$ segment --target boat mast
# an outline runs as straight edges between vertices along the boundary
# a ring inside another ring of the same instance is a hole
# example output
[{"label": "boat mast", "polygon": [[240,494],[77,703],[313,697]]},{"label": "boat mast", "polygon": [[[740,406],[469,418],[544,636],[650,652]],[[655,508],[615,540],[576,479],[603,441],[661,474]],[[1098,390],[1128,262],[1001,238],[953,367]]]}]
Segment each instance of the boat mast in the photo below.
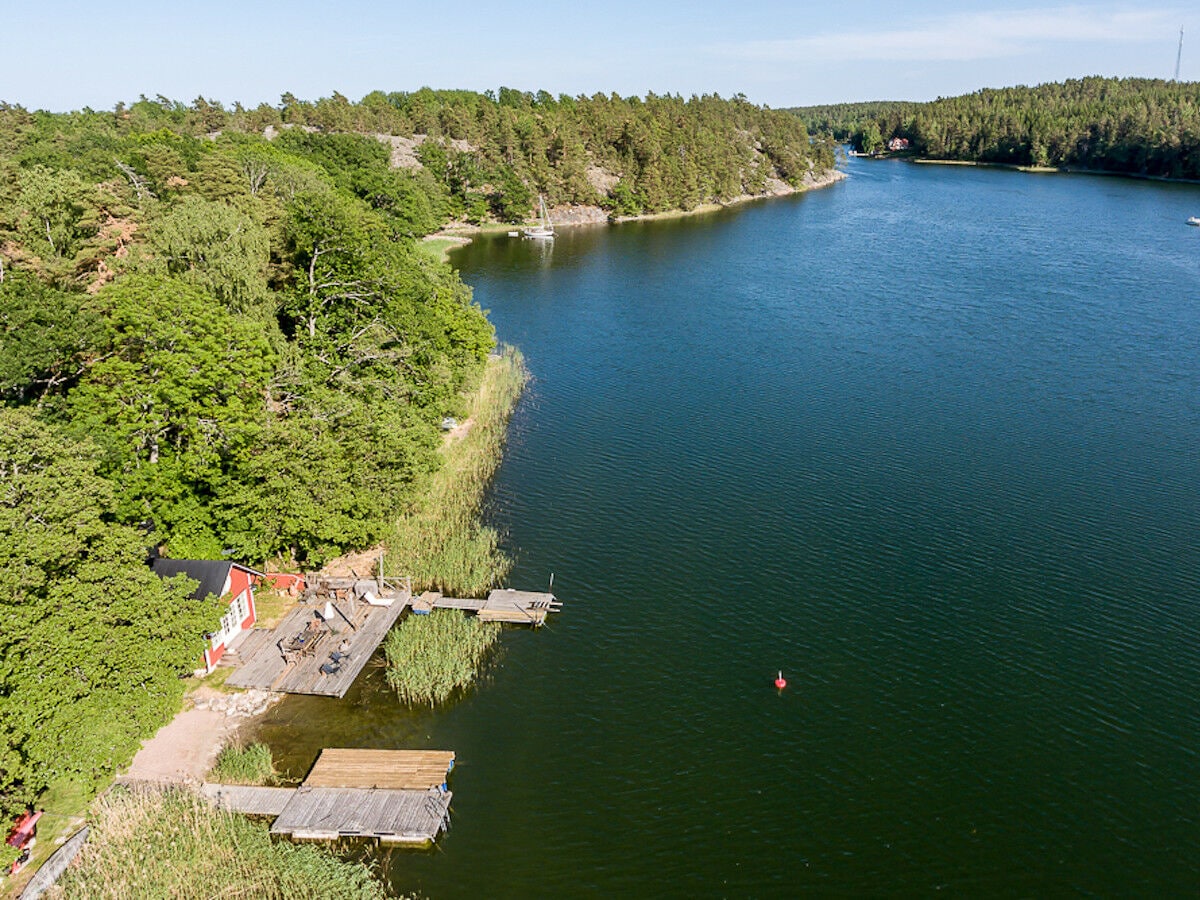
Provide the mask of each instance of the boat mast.
[{"label": "boat mast", "polygon": [[1176,64],[1173,81],[1178,82],[1180,73],[1180,69],[1184,32],[1182,25],[1180,30]]}]

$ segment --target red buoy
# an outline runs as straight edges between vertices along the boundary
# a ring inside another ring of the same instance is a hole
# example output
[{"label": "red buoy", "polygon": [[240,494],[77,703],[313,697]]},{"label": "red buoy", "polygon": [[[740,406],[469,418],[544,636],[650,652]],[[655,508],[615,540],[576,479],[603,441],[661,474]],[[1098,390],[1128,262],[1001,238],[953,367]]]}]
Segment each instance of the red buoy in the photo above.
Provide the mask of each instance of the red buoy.
[{"label": "red buoy", "polygon": [[780,690],[786,688],[787,684],[786,680],[782,677],[782,672],[780,671],[774,683],[776,688]]}]

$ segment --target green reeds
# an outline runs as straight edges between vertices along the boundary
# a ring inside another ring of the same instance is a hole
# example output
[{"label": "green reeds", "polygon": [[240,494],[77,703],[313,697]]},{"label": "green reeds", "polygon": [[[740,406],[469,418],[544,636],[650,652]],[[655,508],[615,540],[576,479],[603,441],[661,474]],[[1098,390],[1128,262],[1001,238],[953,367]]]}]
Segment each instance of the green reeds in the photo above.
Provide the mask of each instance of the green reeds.
[{"label": "green reeds", "polygon": [[269,747],[261,742],[255,742],[248,745],[231,744],[222,748],[208,776],[210,781],[227,784],[264,786],[274,784],[278,778]]},{"label": "green reeds", "polygon": [[387,635],[384,645],[387,662],[387,681],[396,691],[401,701],[410,705],[425,704],[432,706],[449,698],[456,689],[465,688],[474,680],[489,649],[498,639],[501,629],[499,623],[483,622],[454,610],[436,610],[427,615],[410,615]]},{"label": "green reeds", "polygon": [[82,853],[46,896],[58,898],[86,897],[92,900],[123,900],[127,898],[193,900],[219,897],[288,900],[295,898],[350,898],[368,900],[386,897],[383,887],[363,864],[341,861],[321,848],[272,841],[267,829],[238,814],[217,809],[194,793],[183,791],[137,793],[118,789],[98,800],[93,807],[92,830]]},{"label": "green reeds", "polygon": [[445,462],[431,477],[417,504],[396,522],[387,540],[386,574],[412,576],[414,590],[433,589],[452,596],[481,596],[503,579],[512,563],[499,549],[499,536],[494,529],[480,525],[482,498],[499,464],[506,435],[508,421],[528,377],[521,353],[508,347],[501,355],[490,358],[473,399],[466,434],[448,436],[442,450]]}]

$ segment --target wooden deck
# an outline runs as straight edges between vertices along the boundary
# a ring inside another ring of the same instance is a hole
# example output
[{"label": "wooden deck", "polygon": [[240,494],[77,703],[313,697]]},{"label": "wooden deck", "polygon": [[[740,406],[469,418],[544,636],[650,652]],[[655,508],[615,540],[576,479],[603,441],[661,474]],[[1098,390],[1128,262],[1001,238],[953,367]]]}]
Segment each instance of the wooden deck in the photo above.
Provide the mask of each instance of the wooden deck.
[{"label": "wooden deck", "polygon": [[247,632],[242,632],[243,636],[230,646],[223,655],[218,665],[228,665],[232,660],[236,666],[253,657],[266,646],[273,644],[271,630],[257,628]]},{"label": "wooden deck", "polygon": [[[438,609],[455,609],[475,614],[483,621],[542,626],[549,613],[559,611],[561,604],[553,594],[502,589],[491,591],[486,599],[448,598],[437,592],[426,592],[414,599],[408,589],[387,585],[394,593],[385,596],[381,581],[366,579],[325,579],[321,584],[340,599],[316,599],[298,604],[272,632],[257,628],[240,640],[231,656],[239,665],[225,683],[232,687],[343,698],[390,629],[409,606],[418,614]],[[329,613],[325,625],[315,631],[310,627],[315,612]],[[383,595],[391,605],[378,605],[365,599],[367,595],[376,600]],[[330,656],[335,652],[347,654],[338,664]]]},{"label": "wooden deck", "polygon": [[207,783],[201,786],[201,793],[218,807],[245,814],[275,817],[271,832],[302,840],[336,840],[342,837],[361,837],[394,844],[428,844],[449,827],[449,812],[452,795],[449,791],[358,788],[280,788],[225,785]]},{"label": "wooden deck", "polygon": [[518,591],[513,589],[498,589],[490,592],[486,599],[468,598],[450,598],[435,592],[425,592],[412,602],[413,612],[426,613],[434,609],[453,609],[474,613],[483,621],[541,626],[549,613],[559,611],[562,603],[551,593]]},{"label": "wooden deck", "polygon": [[283,811],[296,792],[294,788],[249,786],[207,783],[201,784],[201,793],[221,808],[252,815],[277,816]]},{"label": "wooden deck", "polygon": [[[391,606],[375,606],[359,600],[351,610],[344,601],[334,605],[335,615],[328,620],[332,625],[310,652],[286,650],[295,637],[303,632],[316,611],[324,611],[325,604],[299,604],[267,638],[257,637],[246,646],[256,648],[252,656],[240,651],[245,661],[226,681],[229,686],[301,694],[338,697],[344,696],[407,605],[408,596],[395,599]],[[332,672],[322,672],[322,666],[331,666],[331,655],[344,644],[346,657]]]},{"label": "wooden deck", "polygon": [[440,609],[455,609],[470,612],[477,612],[485,606],[486,600],[471,598],[448,598],[437,592],[425,592],[412,603],[414,612],[428,612],[435,608]]},{"label": "wooden deck", "polygon": [[277,817],[270,831],[300,840],[335,840],[341,837],[362,837],[398,844],[428,844],[449,827],[450,792],[443,787],[456,755],[451,751],[385,750],[325,748],[300,788],[257,787],[204,783],[200,792],[219,807],[247,814]]},{"label": "wooden deck", "polygon": [[490,592],[483,606],[477,613],[480,620],[518,624],[528,624],[538,627],[544,623],[549,612],[557,612],[562,604],[550,593],[520,591],[512,589],[498,589]]},{"label": "wooden deck", "polygon": [[437,790],[423,791],[325,788],[302,788],[294,792],[292,798],[271,827],[271,833],[288,835],[297,840],[335,840],[341,837],[375,838],[384,843],[411,844],[427,844],[448,828],[451,793]]},{"label": "wooden deck", "polygon": [[394,750],[372,750],[327,748],[322,751],[302,786],[312,788],[367,788],[393,790],[426,790],[443,785],[456,760],[453,751]]}]

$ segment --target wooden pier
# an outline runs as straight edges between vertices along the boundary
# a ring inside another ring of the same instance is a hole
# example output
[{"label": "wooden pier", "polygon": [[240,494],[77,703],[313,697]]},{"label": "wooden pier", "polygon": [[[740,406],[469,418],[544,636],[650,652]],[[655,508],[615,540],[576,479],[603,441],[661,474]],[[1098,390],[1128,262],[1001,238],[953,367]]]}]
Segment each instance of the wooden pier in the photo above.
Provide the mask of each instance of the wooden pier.
[{"label": "wooden pier", "polygon": [[518,591],[513,589],[497,589],[490,592],[486,599],[460,598],[449,598],[435,592],[426,592],[412,601],[413,612],[428,612],[434,609],[453,609],[475,613],[481,621],[487,621],[529,625],[539,627],[544,624],[549,613],[560,611],[561,603],[552,593]]},{"label": "wooden pier", "polygon": [[435,609],[453,609],[475,614],[480,620],[541,627],[550,613],[560,611],[561,603],[553,594],[502,589],[492,590],[486,599],[453,599],[436,592],[425,592],[415,599],[406,585],[389,579],[317,579],[300,604],[273,630],[255,629],[233,646],[231,655],[241,664],[225,682],[229,686],[317,696],[343,697],[406,608],[417,614],[426,614]]},{"label": "wooden pier", "polygon": [[305,782],[298,788],[274,788],[203,784],[202,793],[220,807],[248,814],[276,817],[270,832],[302,840],[334,840],[344,837],[369,838],[392,844],[428,844],[449,827],[451,794],[444,785],[454,761],[454,752],[324,749]]}]

